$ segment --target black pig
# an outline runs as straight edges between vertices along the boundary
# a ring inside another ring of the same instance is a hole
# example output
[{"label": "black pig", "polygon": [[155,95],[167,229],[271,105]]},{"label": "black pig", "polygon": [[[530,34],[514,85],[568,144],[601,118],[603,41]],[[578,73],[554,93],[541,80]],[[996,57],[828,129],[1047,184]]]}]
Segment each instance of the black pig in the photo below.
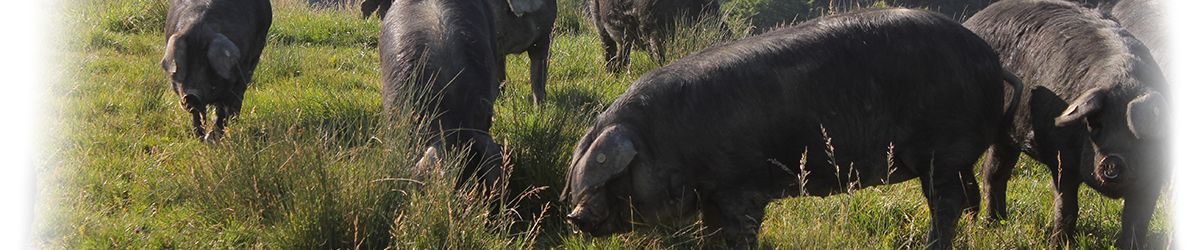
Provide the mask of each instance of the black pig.
[{"label": "black pig", "polygon": [[428,131],[434,137],[426,147],[425,153],[415,168],[419,172],[429,169],[443,158],[444,150],[451,148],[467,148],[468,160],[456,186],[461,187],[466,179],[473,175],[477,176],[487,190],[496,187],[504,179],[500,147],[488,133],[492,124],[493,109],[498,83],[494,77],[497,48],[491,6],[483,0],[396,0],[383,21],[379,44],[381,63],[382,92],[384,109],[389,115],[397,115],[397,105],[415,105],[420,119],[429,120]]},{"label": "black pig", "polygon": [[[529,71],[531,88],[535,104],[543,103],[546,98],[546,84],[551,42],[551,36],[555,19],[557,15],[557,0],[490,0],[493,5],[495,15],[497,19],[497,37],[501,54],[517,54],[525,52],[530,60],[530,67]],[[506,61],[503,56],[497,58],[498,72],[501,81],[506,80]]]},{"label": "black pig", "polygon": [[651,53],[661,59],[661,42],[673,27],[678,19],[682,17],[692,20],[698,20],[705,17],[716,18],[719,13],[720,3],[716,0],[588,0],[589,8],[595,27],[601,39],[605,52],[606,66],[608,71],[613,72],[619,71],[629,64],[629,55],[635,44],[642,48],[648,42]]},{"label": "black pig", "polygon": [[[251,79],[260,57],[272,19],[270,2],[266,0],[246,1],[222,0],[173,0],[168,12],[165,29],[166,38],[165,54],[159,64],[167,73],[173,90],[180,98],[181,107],[191,114],[195,136],[208,141],[217,141],[222,135],[229,119],[239,114],[247,84]],[[206,134],[204,124],[208,105],[214,105],[216,117],[211,132]]]},{"label": "black pig", "polygon": [[[1020,90],[1020,81],[1002,68],[994,51],[979,37],[943,15],[923,10],[891,8],[863,10],[819,18],[799,25],[704,50],[643,75],[601,115],[576,146],[563,195],[577,205],[567,218],[583,232],[597,236],[631,230],[633,223],[653,224],[699,212],[708,230],[719,229],[730,248],[754,247],[766,205],[774,199],[803,195],[826,196],[862,188],[920,178],[933,217],[927,243],[930,248],[949,249],[959,217],[965,208],[978,205],[978,186],[974,182],[973,165],[1010,121],[1015,105],[1006,106],[1006,79]],[[827,142],[835,149],[827,155]],[[1016,104],[1018,95],[1007,101]]]},{"label": "black pig", "polygon": [[1083,182],[1105,196],[1124,199],[1120,245],[1127,249],[1137,249],[1144,243],[1148,225],[1162,187],[1167,178],[1165,138],[1168,111],[1163,78],[1147,48],[1115,22],[1103,18],[1100,12],[1071,2],[1051,0],[1010,0],[994,4],[973,16],[964,25],[989,42],[997,51],[1005,66],[1028,83],[1022,93],[1025,102],[1020,105],[1010,131],[991,148],[984,162],[983,169],[990,219],[1006,219],[1006,185],[1021,152],[1046,165],[1050,171],[1055,190],[1055,220],[1050,242],[1061,244],[1071,240],[1078,216],[1078,189]]},{"label": "black pig", "polygon": [[1119,22],[1121,26],[1135,36],[1139,41],[1143,42],[1153,55],[1155,60],[1159,65],[1165,74],[1169,75],[1169,66],[1171,59],[1168,41],[1169,39],[1165,24],[1164,10],[1165,4],[1160,0],[1122,0],[1111,8],[1110,13],[1113,19]]},{"label": "black pig", "polygon": [[[547,76],[551,42],[551,36],[555,19],[557,15],[557,0],[488,0],[492,7],[494,13],[497,38],[501,55],[526,53],[530,60],[530,82],[535,104],[544,102],[546,97],[545,89]],[[362,5],[363,17],[367,18],[373,12],[377,11],[382,19],[392,3],[388,0],[365,0]],[[499,81],[503,82],[507,79],[506,72],[506,61],[504,55],[496,58],[498,66],[496,72]]]}]

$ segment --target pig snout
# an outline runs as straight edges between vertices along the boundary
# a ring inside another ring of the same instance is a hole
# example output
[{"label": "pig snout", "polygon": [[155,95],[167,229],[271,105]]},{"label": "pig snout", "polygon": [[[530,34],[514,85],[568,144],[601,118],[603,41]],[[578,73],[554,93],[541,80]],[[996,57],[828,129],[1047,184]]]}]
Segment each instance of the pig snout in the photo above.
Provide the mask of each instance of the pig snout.
[{"label": "pig snout", "polygon": [[596,222],[596,218],[585,213],[583,206],[576,206],[576,208],[567,216],[568,222],[576,227],[579,231],[588,232],[593,232],[597,224]]},{"label": "pig snout", "polygon": [[1115,182],[1120,180],[1121,174],[1125,171],[1126,163],[1122,156],[1113,154],[1106,156],[1102,159],[1096,170],[1098,176],[1102,182]]}]

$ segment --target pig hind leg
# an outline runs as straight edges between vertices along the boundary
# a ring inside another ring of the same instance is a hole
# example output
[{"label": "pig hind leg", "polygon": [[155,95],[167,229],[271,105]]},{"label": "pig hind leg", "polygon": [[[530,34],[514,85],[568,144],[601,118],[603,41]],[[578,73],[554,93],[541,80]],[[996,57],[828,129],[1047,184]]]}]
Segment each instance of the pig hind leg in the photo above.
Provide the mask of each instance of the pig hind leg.
[{"label": "pig hind leg", "polygon": [[983,161],[981,168],[986,193],[987,193],[988,220],[1002,220],[1007,219],[1008,215],[1006,209],[1006,199],[1007,183],[1011,178],[1013,169],[1019,157],[1020,151],[1014,145],[998,143],[989,148]]},{"label": "pig hind leg", "polygon": [[713,233],[718,227],[721,233],[717,236],[724,239],[727,249],[749,249],[757,246],[758,235],[767,204],[771,202],[769,198],[758,194],[734,191],[720,191],[708,195],[709,200],[701,201],[702,205],[701,216],[707,232]]},{"label": "pig hind leg", "polygon": [[[935,150],[929,153],[904,157],[906,165],[915,166],[922,172],[918,173],[922,186],[923,193],[927,200],[931,216],[930,232],[927,237],[926,244],[927,249],[950,249],[955,238],[958,221],[962,214],[967,208],[970,198],[967,193],[971,190],[970,184],[975,182],[972,170],[976,157],[983,152],[982,147],[974,157],[966,157],[971,153],[960,150]],[[978,192],[977,185],[973,191]]]}]

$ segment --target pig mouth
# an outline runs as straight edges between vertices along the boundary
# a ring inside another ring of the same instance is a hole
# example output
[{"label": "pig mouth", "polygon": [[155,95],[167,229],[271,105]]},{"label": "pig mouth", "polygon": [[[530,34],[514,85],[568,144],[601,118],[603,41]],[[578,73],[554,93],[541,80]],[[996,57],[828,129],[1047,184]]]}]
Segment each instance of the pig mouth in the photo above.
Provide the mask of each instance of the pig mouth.
[{"label": "pig mouth", "polygon": [[628,221],[615,219],[622,216],[611,216],[599,217],[587,212],[576,209],[576,211],[568,215],[568,222],[575,227],[577,233],[581,232],[589,236],[596,237],[603,237],[618,233],[632,231],[632,223]]},{"label": "pig mouth", "polygon": [[[589,228],[578,227],[579,231],[589,236],[594,237],[606,237],[614,234],[632,231],[632,227],[622,226],[622,223],[616,223],[615,221],[607,220],[604,222],[611,222],[609,223],[602,223],[597,225],[593,225]],[[625,225],[629,225],[629,223],[625,223]]]}]

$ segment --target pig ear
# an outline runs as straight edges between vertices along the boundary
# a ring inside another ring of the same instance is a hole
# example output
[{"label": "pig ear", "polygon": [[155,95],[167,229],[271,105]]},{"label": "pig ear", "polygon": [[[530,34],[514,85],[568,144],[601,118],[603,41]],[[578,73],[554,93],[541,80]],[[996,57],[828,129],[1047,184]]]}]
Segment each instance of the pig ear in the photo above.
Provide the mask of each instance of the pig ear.
[{"label": "pig ear", "polygon": [[595,139],[584,155],[572,164],[569,187],[573,199],[579,199],[581,192],[611,179],[626,170],[629,164],[637,153],[633,141],[637,137],[622,125],[615,125],[607,128]]},{"label": "pig ear", "polygon": [[508,0],[510,7],[515,14],[519,17],[525,14],[533,12],[545,6],[544,0]]},{"label": "pig ear", "polygon": [[1059,117],[1055,118],[1055,125],[1059,127],[1063,127],[1079,121],[1083,118],[1101,111],[1105,96],[1105,91],[1099,88],[1094,88],[1089,90],[1076,99]]},{"label": "pig ear", "polygon": [[211,66],[223,79],[232,79],[234,75],[233,67],[237,62],[240,56],[240,53],[236,45],[231,42],[227,37],[217,32],[214,39],[210,42],[207,54]]},{"label": "pig ear", "polygon": [[169,73],[173,73],[177,72],[176,56],[176,51],[184,46],[184,42],[179,40],[179,34],[173,34],[169,37],[164,49],[165,53],[159,64],[164,70]]},{"label": "pig ear", "polygon": [[1168,106],[1164,97],[1159,92],[1153,92],[1142,95],[1130,102],[1127,107],[1127,122],[1130,129],[1138,139],[1161,138],[1165,133],[1165,126],[1167,122]]},{"label": "pig ear", "polygon": [[[566,182],[567,183],[560,195],[560,202],[566,199],[570,193],[570,184],[574,179],[571,173],[573,173],[577,162],[578,162],[590,147],[595,138],[586,136],[578,142],[573,154],[568,171]],[[590,127],[582,134],[587,135],[591,135],[595,127]]]}]

